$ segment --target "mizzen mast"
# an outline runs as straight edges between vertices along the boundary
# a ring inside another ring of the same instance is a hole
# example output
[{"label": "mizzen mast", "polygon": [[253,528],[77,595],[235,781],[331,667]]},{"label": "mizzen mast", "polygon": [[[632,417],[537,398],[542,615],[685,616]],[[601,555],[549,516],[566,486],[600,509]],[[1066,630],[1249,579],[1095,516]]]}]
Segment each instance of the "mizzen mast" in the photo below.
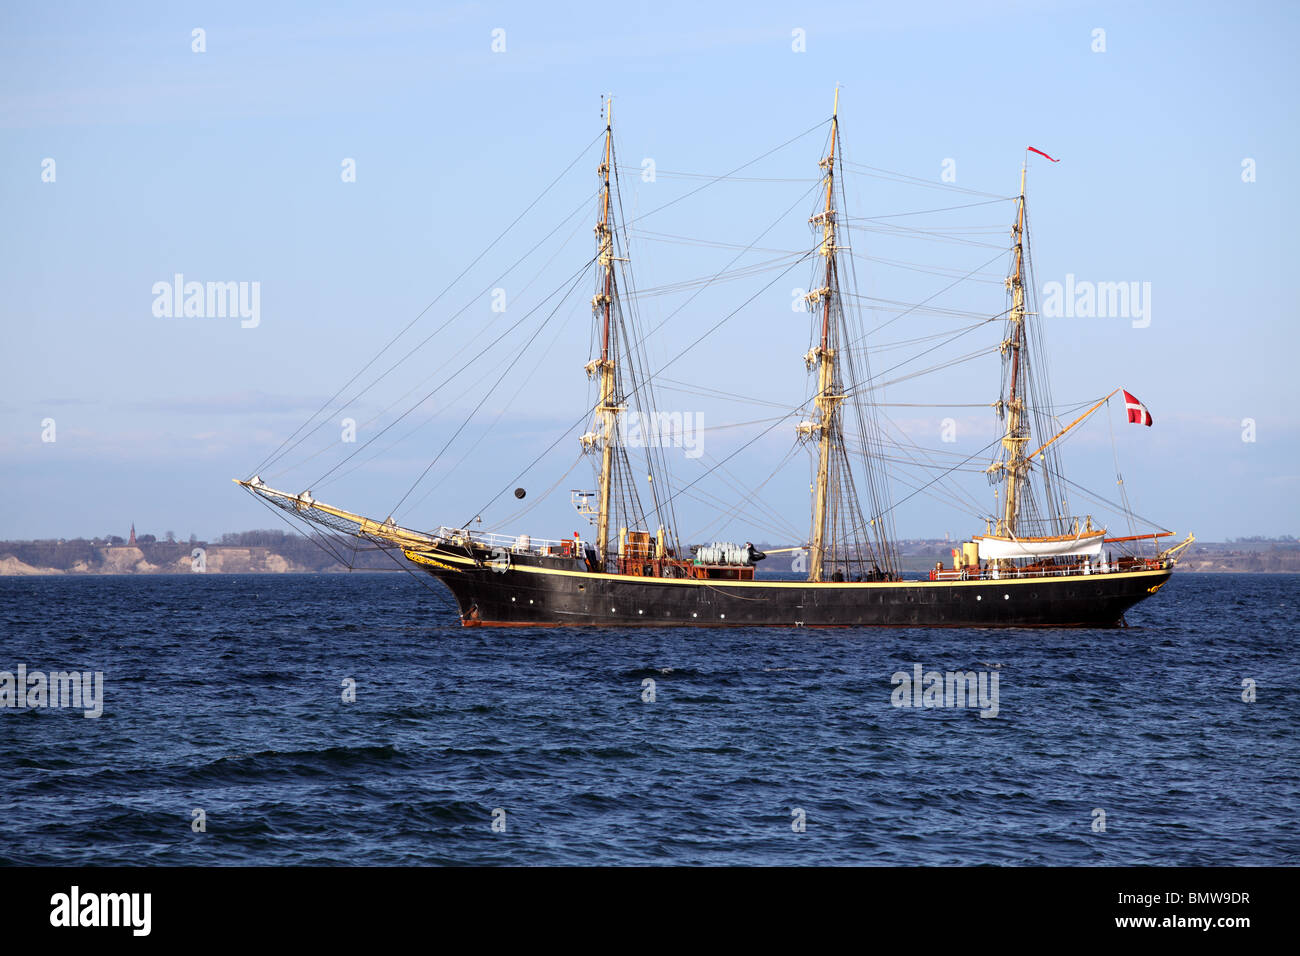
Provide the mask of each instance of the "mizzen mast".
[{"label": "mizzen mast", "polygon": [[1027,481],[1029,465],[1025,455],[1025,446],[1030,437],[1024,414],[1025,407],[1021,371],[1021,357],[1024,341],[1025,306],[1023,236],[1024,229],[1026,164],[1022,165],[1020,190],[1015,224],[1013,229],[1014,247],[1014,269],[1006,281],[1013,298],[1009,316],[1010,334],[1002,343],[1003,355],[1010,351],[1010,371],[1008,392],[1002,407],[1006,416],[1006,428],[1002,439],[1003,459],[999,466],[1005,478],[1004,508],[997,524],[996,533],[1003,536],[1016,536],[1021,491]]},{"label": "mizzen mast", "polygon": [[818,369],[818,383],[815,401],[816,418],[811,427],[818,433],[818,463],[813,497],[809,581],[823,581],[824,558],[827,545],[829,476],[833,437],[838,433],[837,410],[844,397],[836,391],[835,351],[831,346],[831,315],[832,299],[836,292],[835,258],[837,249],[835,211],[833,204],[835,153],[838,137],[838,91],[837,86],[832,120],[829,155],[818,164],[825,170],[825,197],[823,210],[809,220],[812,224],[822,226],[822,240],[819,251],[825,260],[825,280],[822,288],[813,290],[806,296],[810,305],[821,304],[821,326],[819,343],[805,358],[810,364],[816,362]]}]

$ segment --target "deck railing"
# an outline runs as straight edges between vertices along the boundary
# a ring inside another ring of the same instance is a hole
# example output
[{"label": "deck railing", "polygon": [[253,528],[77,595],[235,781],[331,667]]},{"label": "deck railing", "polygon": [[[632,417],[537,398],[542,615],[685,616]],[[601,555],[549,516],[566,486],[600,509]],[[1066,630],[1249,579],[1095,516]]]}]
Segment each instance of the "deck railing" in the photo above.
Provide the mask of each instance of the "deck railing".
[{"label": "deck railing", "polygon": [[548,554],[561,552],[567,550],[576,555],[581,551],[580,539],[575,538],[559,539],[545,539],[524,535],[515,536],[481,532],[473,532],[463,528],[449,528],[441,525],[436,532],[436,537],[456,545],[464,546],[470,543],[491,550],[499,549],[516,553]]},{"label": "deck railing", "polygon": [[1156,570],[1168,567],[1168,561],[1161,559],[1139,559],[1055,567],[999,568],[932,569],[929,573],[929,581],[981,580],[1003,580],[1008,579],[1099,575],[1130,572],[1137,570]]}]

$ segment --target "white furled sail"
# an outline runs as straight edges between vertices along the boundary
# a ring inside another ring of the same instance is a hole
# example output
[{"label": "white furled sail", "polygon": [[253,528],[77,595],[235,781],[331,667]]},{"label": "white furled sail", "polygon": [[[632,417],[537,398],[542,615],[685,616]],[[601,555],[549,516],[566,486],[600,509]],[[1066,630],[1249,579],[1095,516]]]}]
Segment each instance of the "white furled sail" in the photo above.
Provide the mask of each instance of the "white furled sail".
[{"label": "white furled sail", "polygon": [[1057,537],[1019,539],[1012,537],[978,536],[973,539],[978,545],[979,560],[994,560],[1039,557],[1072,556],[1076,555],[1099,557],[1106,531],[1095,531]]}]

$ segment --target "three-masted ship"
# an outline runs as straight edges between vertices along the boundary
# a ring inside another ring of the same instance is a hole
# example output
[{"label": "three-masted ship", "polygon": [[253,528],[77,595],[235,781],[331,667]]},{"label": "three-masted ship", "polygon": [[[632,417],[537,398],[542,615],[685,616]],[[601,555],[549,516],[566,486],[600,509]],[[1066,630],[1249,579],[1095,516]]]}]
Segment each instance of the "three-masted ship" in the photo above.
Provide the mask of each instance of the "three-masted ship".
[{"label": "three-masted ship", "polygon": [[597,351],[584,368],[598,395],[579,443],[594,465],[595,491],[574,493],[591,524],[591,538],[540,539],[527,534],[501,535],[447,525],[425,532],[343,510],[301,493],[276,490],[256,475],[238,483],[267,503],[332,535],[349,536],[400,554],[405,562],[447,585],[465,625],[556,626],[780,626],[1106,627],[1120,625],[1128,608],[1159,591],[1171,576],[1181,545],[1141,556],[1134,545],[1167,537],[1171,532],[1112,537],[1088,517],[1063,514],[1058,440],[1103,404],[1104,400],[1033,449],[1052,424],[1035,372],[1034,329],[1026,282],[1025,165],[1022,169],[1011,246],[1002,352],[1004,390],[993,406],[1003,423],[997,456],[986,470],[998,501],[982,534],[974,535],[922,577],[906,579],[890,533],[888,476],[871,451],[882,445],[872,403],[863,399],[872,377],[860,350],[850,347],[841,288],[846,269],[839,234],[843,200],[837,90],[826,155],[820,160],[820,207],[809,219],[816,240],[814,282],[804,298],[813,319],[809,350],[804,357],[813,385],[806,416],[794,429],[815,460],[809,535],[795,550],[797,579],[756,574],[764,555],[752,546],[718,541],[683,547],[673,527],[670,484],[654,473],[666,463],[654,453],[634,476],[619,417],[647,412],[655,384],[634,355],[638,344],[626,328],[617,264],[624,259],[617,226],[612,107],[606,107],[592,304]]}]

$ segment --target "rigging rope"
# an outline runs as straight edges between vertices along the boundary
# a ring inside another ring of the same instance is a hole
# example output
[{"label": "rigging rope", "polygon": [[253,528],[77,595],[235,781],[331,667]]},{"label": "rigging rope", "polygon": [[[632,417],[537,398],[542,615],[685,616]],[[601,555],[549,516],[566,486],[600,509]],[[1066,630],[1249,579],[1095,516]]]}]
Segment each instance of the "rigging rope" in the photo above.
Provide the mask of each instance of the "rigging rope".
[{"label": "rigging rope", "polygon": [[801,133],[721,176],[717,177],[690,191],[658,207],[631,220],[625,226],[638,222],[677,203],[742,170],[792,144],[825,125],[827,121],[823,120]]},{"label": "rigging rope", "polygon": [[329,399],[254,470],[260,472],[279,456],[291,440],[323,411],[411,328],[485,256],[524,218],[577,163],[601,137],[598,135],[581,150],[574,158],[511,223],[476,256],[454,280],[450,283],[382,348]]}]

